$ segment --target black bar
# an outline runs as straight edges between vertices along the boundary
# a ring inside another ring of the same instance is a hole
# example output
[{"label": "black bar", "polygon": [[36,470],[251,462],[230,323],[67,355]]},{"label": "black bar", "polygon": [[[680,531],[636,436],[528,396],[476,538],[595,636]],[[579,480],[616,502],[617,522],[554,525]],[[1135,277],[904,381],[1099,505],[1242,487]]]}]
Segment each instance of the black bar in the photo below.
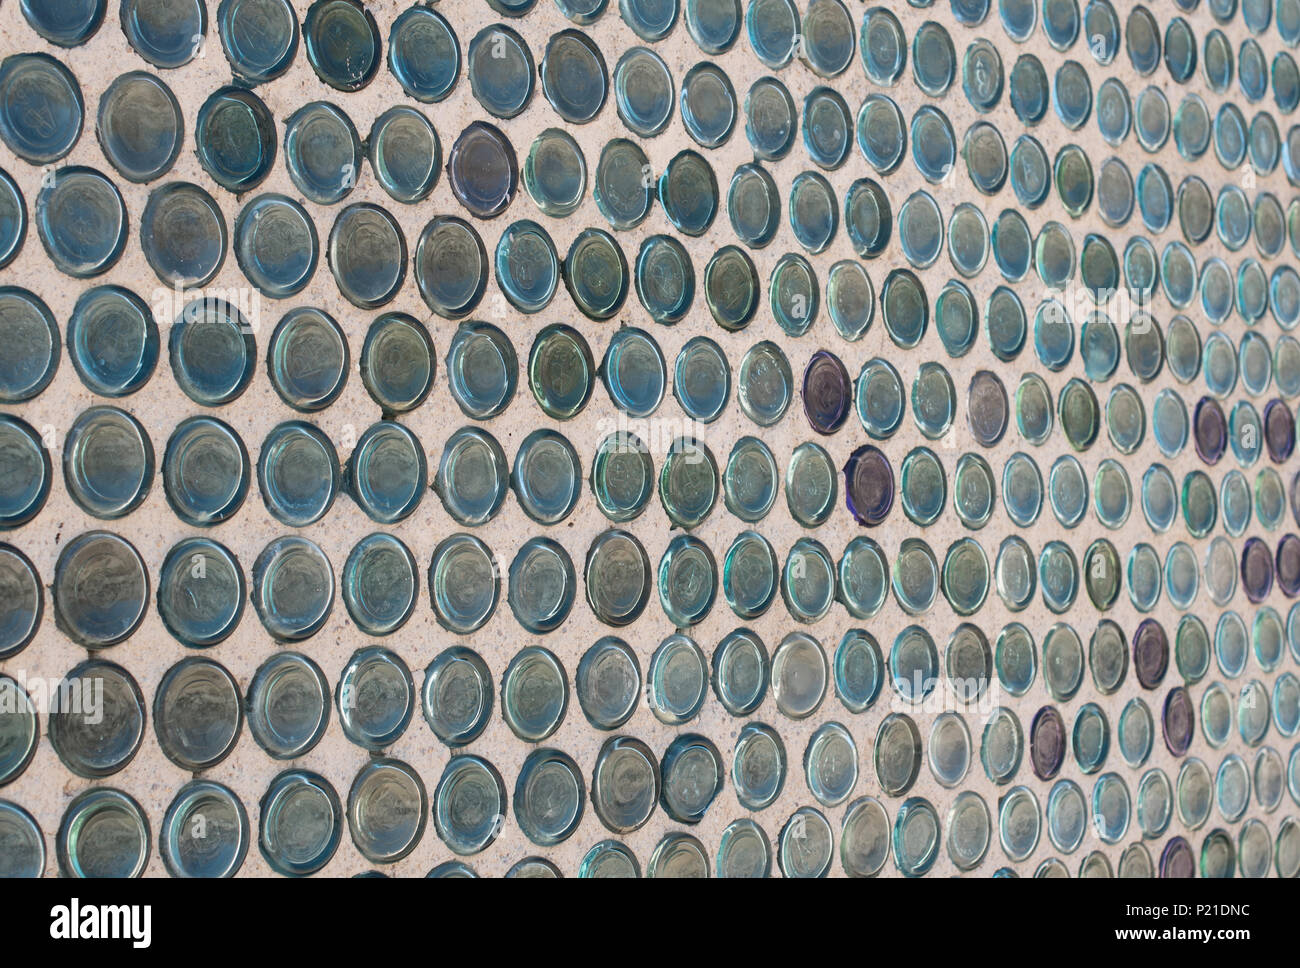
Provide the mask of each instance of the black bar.
[{"label": "black bar", "polygon": [[[1183,958],[1196,949],[1223,958],[1261,941],[1272,950],[1293,950],[1295,920],[1300,904],[1294,891],[1275,882],[1143,881],[1073,881],[1039,885],[1028,880],[1000,880],[978,885],[962,880],[742,884],[625,882],[614,891],[573,879],[543,888],[502,881],[434,880],[414,884],[380,879],[242,880],[237,883],[155,880],[98,882],[45,879],[6,892],[4,926],[6,954],[98,949],[127,957],[208,953],[226,958],[291,953],[294,958],[390,957],[415,949],[434,959],[482,946],[494,961],[516,948],[522,953],[582,953],[602,961],[658,951],[701,963],[712,952],[737,965],[746,949],[768,962],[777,950],[811,946],[821,960],[841,947],[845,957],[931,959],[964,954],[1038,955],[1133,949]],[[148,946],[142,944],[143,908],[129,921],[113,910],[102,923],[124,925],[116,939],[66,938],[74,897],[80,917],[101,924],[98,906],[148,905]]]}]

